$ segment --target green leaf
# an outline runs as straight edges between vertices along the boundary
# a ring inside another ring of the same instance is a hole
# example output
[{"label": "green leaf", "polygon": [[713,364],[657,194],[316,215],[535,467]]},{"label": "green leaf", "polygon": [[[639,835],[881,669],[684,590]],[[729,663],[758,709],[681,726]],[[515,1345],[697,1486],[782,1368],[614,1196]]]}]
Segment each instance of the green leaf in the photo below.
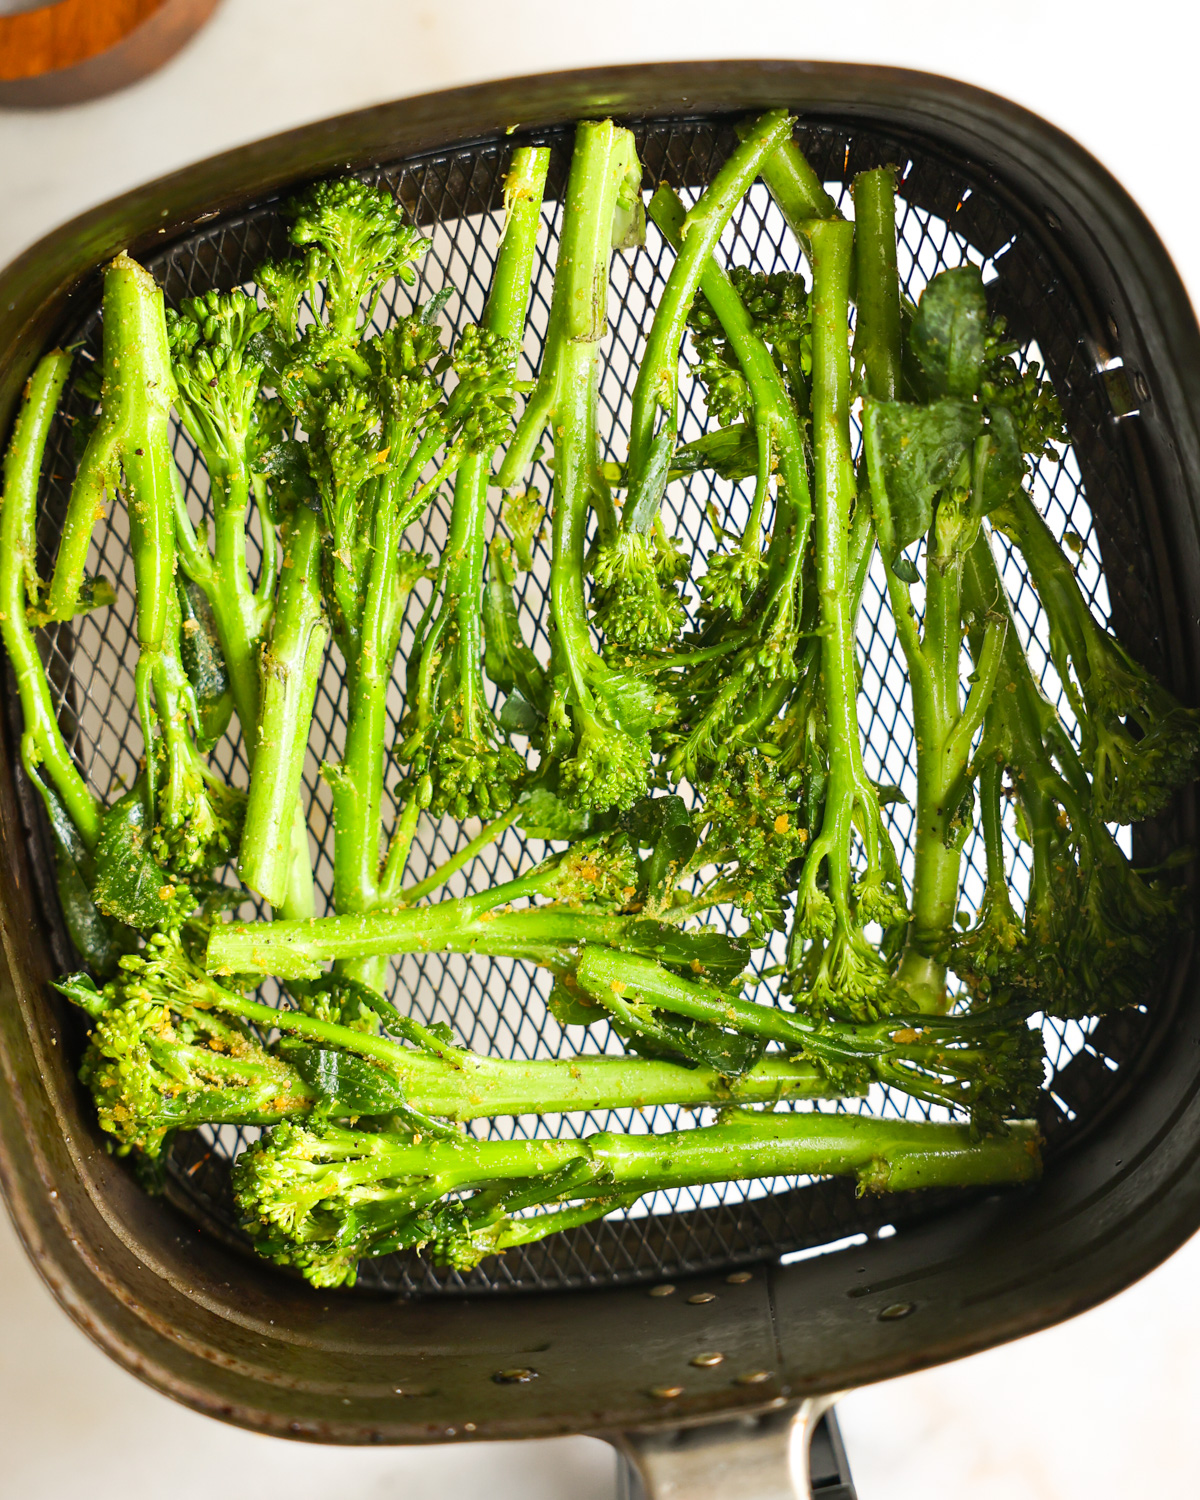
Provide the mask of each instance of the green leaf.
[{"label": "green leaf", "polygon": [[966,266],[938,273],[924,290],[910,332],[910,345],[920,367],[930,396],[968,398],[977,394],[982,379],[988,323],[986,299],[981,273],[977,267]]},{"label": "green leaf", "polygon": [[159,865],[149,853],[144,800],[139,785],[113,806],[104,816],[95,855],[96,877],[93,890],[94,900],[101,911],[143,932],[175,926],[193,908],[193,897],[190,888]]},{"label": "green leaf", "polygon": [[657,694],[649,681],[631,672],[615,672],[604,676],[597,675],[591,683],[594,693],[612,721],[625,733],[636,739],[644,738],[659,720],[657,713]]},{"label": "green leaf", "polygon": [[502,705],[499,715],[499,724],[508,733],[520,733],[528,735],[534,732],[541,722],[541,717],[533,706],[527,702],[519,689],[514,688]]},{"label": "green leaf", "polygon": [[549,841],[574,840],[589,832],[593,821],[588,811],[570,806],[552,790],[542,784],[530,788],[520,796],[518,826],[526,838],[536,838]]},{"label": "green leaf", "polygon": [[909,799],[902,789],[892,784],[874,783],[878,801],[881,807],[894,804],[909,804]]},{"label": "green leaf", "polygon": [[606,1012],[599,1005],[584,1001],[578,993],[568,988],[561,979],[556,979],[547,1002],[548,1010],[561,1026],[577,1025],[587,1026],[606,1018]]},{"label": "green leaf", "polygon": [[748,958],[748,950],[743,943],[713,928],[685,930],[648,918],[628,924],[618,945],[622,951],[653,959],[694,979],[708,978],[721,985],[736,980],[744,971]]},{"label": "green leaf", "polygon": [[210,748],[224,733],[232,716],[233,703],[228,674],[218,638],[215,619],[207,597],[196,583],[180,576],[178,590],[182,620],[180,655],[184,670],[195,695],[199,717],[197,740],[201,750]]},{"label": "green leaf", "polygon": [[934,502],[939,491],[949,483],[982,425],[979,410],[967,402],[946,400],[927,406],[870,400],[864,401],[863,430],[873,513],[881,550],[889,565],[894,566],[900,553],[927,532],[933,520]]},{"label": "green leaf", "polygon": [[659,901],[678,870],[683,867],[695,852],[699,839],[693,816],[680,796],[648,797],[635,804],[622,822],[638,848],[652,851],[640,870],[639,893],[643,901]]},{"label": "green leaf", "polygon": [[644,468],[641,473],[631,479],[622,522],[625,529],[641,533],[648,531],[658,513],[667,483],[674,447],[674,435],[665,429],[657,435],[651,443]]},{"label": "green leaf", "polygon": [[976,500],[980,515],[985,515],[1007,502],[1020,488],[1026,473],[1018,424],[1009,408],[1000,406],[990,410],[987,432],[988,450],[981,497]]},{"label": "green leaf", "polygon": [[[614,996],[611,1002],[613,1028],[637,1055],[707,1067],[727,1078],[735,1078],[748,1071],[759,1061],[766,1048],[766,1040],[724,1031],[710,1024],[672,1016],[644,1005],[625,1002]],[[603,1003],[610,1003],[606,996]]]},{"label": "green leaf", "polygon": [[316,1089],[324,1100],[356,1115],[386,1115],[402,1111],[407,1103],[401,1084],[380,1065],[346,1052],[312,1046],[292,1044],[285,1048],[287,1059],[309,1086]]},{"label": "green leaf", "polygon": [[756,474],[759,460],[757,438],[753,427],[747,423],[738,423],[711,431],[678,448],[673,456],[670,477],[681,476],[709,469],[722,478],[737,481]]},{"label": "green leaf", "polygon": [[53,987],[94,1019],[98,1019],[109,1007],[108,999],[89,974],[82,972],[75,972],[53,983]]}]

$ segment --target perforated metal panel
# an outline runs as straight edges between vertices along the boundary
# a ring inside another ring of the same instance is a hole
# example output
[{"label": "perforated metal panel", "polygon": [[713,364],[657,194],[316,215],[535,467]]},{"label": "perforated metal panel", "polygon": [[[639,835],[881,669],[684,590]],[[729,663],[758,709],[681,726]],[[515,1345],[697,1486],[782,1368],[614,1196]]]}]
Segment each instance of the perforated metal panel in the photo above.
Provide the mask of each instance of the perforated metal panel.
[{"label": "perforated metal panel", "polygon": [[[800,143],[847,213],[853,214],[847,185],[858,170],[893,161],[899,169],[900,270],[914,299],[937,270],[969,261],[981,266],[994,304],[1029,357],[1047,366],[1064,406],[1074,446],[1036,466],[1032,494],[1058,537],[1072,530],[1080,543],[1080,577],[1097,611],[1152,670],[1161,667],[1159,596],[1131,475],[1102,382],[1080,336],[1081,316],[1037,240],[980,181],[935,155],[916,155],[899,141],[825,124],[801,128]],[[432,1268],[420,1256],[394,1256],[364,1264],[358,1286],[378,1291],[436,1293],[601,1284],[733,1264],[836,1241],[933,1208],[945,1195],[859,1200],[847,1182],[783,1179],[658,1194],[627,1212],[486,1262],[469,1275]],[[142,748],[133,701],[133,576],[120,509],[97,529],[90,567],[118,585],[116,605],[44,637],[70,747],[97,791],[108,798],[133,782]],[[431,241],[416,289],[391,287],[375,313],[378,328],[450,283],[443,321],[453,331],[482,313],[501,222],[503,173],[516,137],[387,167],[379,174]],[[510,961],[428,954],[395,965],[394,1001],[424,1021],[448,1021],[463,1044],[495,1055],[538,1058],[621,1047],[603,1027],[563,1032],[547,1011],[548,976]],[[1051,1149],[1071,1125],[1086,1123],[1117,1088],[1148,1021],[1145,1011],[1129,1011],[1097,1023],[1046,1023],[1048,1071],[1042,1118]],[[869,774],[914,793],[911,708],[879,571],[869,580],[858,630],[863,671],[860,711]],[[631,393],[645,328],[672,259],[651,225],[644,250],[614,256],[600,413],[608,458],[624,458]],[[247,284],[259,262],[288,248],[276,204],[217,221],[148,261],[172,304],[202,289]],[[227,1177],[243,1133],[228,1127],[194,1132],[176,1142],[168,1163],[171,1199],[225,1237],[239,1237]],[[693,198],[735,144],[727,120],[675,120],[638,127],[647,188],[665,179]],[[332,822],[320,762],[338,758],[346,725],[341,663],[332,650],[318,694],[304,781],[320,904],[332,889]],[[768,271],[800,267],[799,248],[761,185],[738,209],[721,246],[726,260]],[[706,508],[735,529],[749,506],[745,489],[699,475],[668,490],[666,510],[680,539],[701,556],[717,545]],[[558,131],[539,138],[554,148],[522,375],[533,375],[547,318],[571,136]],[[476,1123],[477,1134],[583,1134],[599,1128],[660,1131],[701,1122],[691,1111],[663,1109]],[[51,440],[41,538],[50,548],[75,464],[71,421],[85,408],[72,388]],[[445,888],[451,895],[507,879],[544,853],[511,830]],[[478,826],[424,818],[415,841],[409,879],[418,880],[472,837]],[[1004,570],[1026,644],[1052,695],[1059,691],[1045,657],[1037,596],[1010,556]],[[519,599],[521,624],[540,657],[547,655],[546,556],[543,549]],[[182,430],[175,449],[194,519],[202,518],[208,494],[204,468]],[[415,549],[437,553],[447,532],[450,496],[442,492],[410,539]],[[427,593],[414,593],[388,706],[394,731],[402,714],[404,651]],[[685,440],[707,426],[702,389],[685,376],[681,388]],[[929,1107],[877,1088],[862,1107],[888,1114],[929,1115]],[[244,785],[247,765],[236,732],[213,755],[230,780]],[[978,836],[967,845],[965,903],[973,907],[982,888],[983,852]],[[902,802],[887,809],[897,846],[907,849],[913,810]],[[100,352],[97,308],[72,334],[87,354]],[[551,475],[540,465],[533,482],[548,494]],[[1020,845],[1009,847],[1021,885]],[[385,829],[396,812],[385,796]]]}]

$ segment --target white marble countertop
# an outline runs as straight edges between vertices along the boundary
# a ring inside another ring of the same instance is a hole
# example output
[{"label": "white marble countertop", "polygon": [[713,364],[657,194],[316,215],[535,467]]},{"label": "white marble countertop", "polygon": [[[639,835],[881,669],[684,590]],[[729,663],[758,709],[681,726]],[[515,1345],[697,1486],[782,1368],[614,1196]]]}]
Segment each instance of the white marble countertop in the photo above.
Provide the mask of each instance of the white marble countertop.
[{"label": "white marble countertop", "polygon": [[[0,112],[0,265],[86,207],[179,166],[288,127],[397,96],[491,78],[602,63],[725,57],[805,57],[887,63],[945,73],[1010,96],[1072,133],[1110,168],[1148,212],[1194,296],[1200,294],[1200,197],[1192,184],[1197,13],[1164,0],[1129,5],[1100,0],[1008,0],[1003,7],[963,5],[962,0],[868,0],[819,8],[781,0],[610,0],[602,7],[568,7],[541,0],[225,0],[211,24],[162,73],[113,98],[54,112]],[[1188,1434],[1200,1399],[1200,1241],[1194,1241],[1167,1265],[1104,1307],[1059,1328],[951,1366],[854,1393],[839,1408],[861,1500],[1074,1500],[1197,1492],[1200,1467]],[[594,1440],[361,1452],[294,1445],[229,1429],[175,1406],[114,1366],[75,1329],[41,1286],[0,1214],[0,1500],[87,1493],[90,1500],[209,1500],[321,1500],[334,1493],[355,1500],[432,1500],[486,1492],[489,1500],[608,1500],[614,1489],[611,1451]]]}]

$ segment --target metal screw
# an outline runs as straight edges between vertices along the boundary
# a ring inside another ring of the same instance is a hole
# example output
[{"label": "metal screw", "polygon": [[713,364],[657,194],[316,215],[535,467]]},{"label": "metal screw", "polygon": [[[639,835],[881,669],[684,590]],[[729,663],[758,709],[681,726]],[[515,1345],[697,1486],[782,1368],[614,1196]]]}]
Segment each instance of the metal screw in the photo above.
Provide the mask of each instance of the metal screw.
[{"label": "metal screw", "polygon": [[687,1302],[692,1305],[700,1305],[709,1303],[716,1300],[716,1294],[709,1292],[701,1292],[693,1295],[687,1298]]},{"label": "metal screw", "polygon": [[764,1370],[741,1373],[735,1377],[735,1383],[746,1386],[755,1385],[767,1382],[772,1378],[772,1372]]},{"label": "metal screw", "polygon": [[752,1272],[744,1271],[739,1271],[731,1274],[725,1278],[727,1284],[734,1285],[741,1285],[750,1282],[753,1278]]},{"label": "metal screw", "polygon": [[725,1356],[719,1352],[711,1352],[697,1355],[690,1360],[691,1365],[698,1368],[710,1368],[715,1367],[723,1363]]},{"label": "metal screw", "polygon": [[650,1289],[649,1294],[652,1297],[666,1297],[674,1294],[676,1290],[675,1286],[671,1284],[661,1284]]},{"label": "metal screw", "polygon": [[880,1321],[892,1321],[904,1318],[911,1314],[915,1309],[915,1304],[911,1302],[899,1302],[886,1307],[877,1315]]},{"label": "metal screw", "polygon": [[684,1387],[676,1385],[674,1386],[658,1386],[650,1388],[649,1395],[655,1399],[664,1400],[672,1400],[683,1394]]},{"label": "metal screw", "polygon": [[537,1378],[538,1372],[534,1369],[527,1367],[517,1367],[496,1372],[491,1379],[498,1384],[513,1384],[528,1383]]}]

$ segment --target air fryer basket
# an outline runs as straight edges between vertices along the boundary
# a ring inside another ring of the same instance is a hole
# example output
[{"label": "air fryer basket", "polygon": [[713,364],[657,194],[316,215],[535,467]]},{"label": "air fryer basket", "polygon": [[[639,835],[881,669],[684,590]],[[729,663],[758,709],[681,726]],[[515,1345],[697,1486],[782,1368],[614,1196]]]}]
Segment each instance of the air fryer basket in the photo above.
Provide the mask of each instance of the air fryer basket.
[{"label": "air fryer basket", "polygon": [[[768,1405],[950,1356],[1046,1323],[1105,1296],[1161,1258],[1200,1222],[1191,1059],[1197,1002],[1187,943],[1168,973],[1147,976],[1146,1004],[1085,1027],[1047,1024],[1046,1182],[1023,1193],[856,1198],[844,1182],[782,1182],[658,1196],[644,1208],[488,1261],[466,1277],[406,1255],[366,1265],[353,1293],[313,1293],[247,1258],[227,1190],[236,1131],[194,1132],[173,1148],[166,1203],[147,1199],[105,1152],[72,1075],[81,1029],[45,995],[45,978],[72,961],[54,897],[51,851],[38,805],[14,758],[19,726],[10,692],[1,895],[9,976],[0,1032],[10,1089],[0,1104],[0,1171],[22,1234],[64,1303],[118,1358],[183,1399],[246,1424],[336,1441],[397,1440],[643,1426]],[[899,170],[901,268],[914,297],[937,270],[969,260],[982,266],[994,309],[1055,382],[1072,436],[1068,452],[1038,465],[1033,492],[1058,535],[1073,530],[1082,545],[1080,577],[1125,644],[1190,702],[1195,696],[1197,571],[1195,468],[1196,325],[1176,276],[1137,209],[1078,147],[1013,106],[945,81],[875,69],[731,64],[619,70],[493,85],[367,111],[203,164],[71,225],[11,269],[0,286],[0,411],[9,409],[34,356],[54,340],[98,350],[98,266],[124,242],[160,277],[169,303],[208,286],[234,287],[287,243],[278,202],[289,185],[334,170],[359,170],[389,186],[431,241],[418,296],[454,283],[447,315],[458,326],[483,308],[511,147],[534,140],[552,146],[551,201],[564,185],[574,118],[613,112],[635,128],[647,180],[698,191],[730,150],[741,114],[779,103],[800,114],[800,143],[826,183],[846,185],[859,170],[891,161]],[[132,778],[141,748],[132,703],[131,568],[117,518],[98,535],[93,567],[120,584],[117,605],[48,641],[49,664],[74,752],[102,795]],[[505,1055],[556,1055],[569,1045],[545,1009],[545,986],[518,965],[429,957],[400,966],[397,991],[423,1020],[449,1020],[467,1045]],[[867,587],[862,715],[871,772],[901,782],[912,736],[882,593]],[[646,250],[614,266],[604,434],[617,458],[645,310],[671,261],[652,229]],[[320,690],[307,778],[320,888],[329,890],[331,835],[318,765],[337,745],[344,712],[332,663]],[[795,266],[798,251],[760,186],[735,216],[725,253],[765,271]],[[61,419],[48,449],[47,543],[74,467],[69,424]],[[738,503],[699,480],[675,502],[678,534],[707,549],[705,502]],[[1191,836],[1190,795],[1168,821],[1133,832],[1140,864]],[[544,328],[559,204],[548,200],[531,321]],[[476,884],[503,878],[529,855],[514,831],[467,873]],[[1008,578],[1036,665],[1045,665],[1036,595],[1016,570]],[[414,875],[451,853],[462,833],[449,821],[419,837]],[[182,432],[175,451],[195,506],[203,506],[203,469]],[[499,1121],[484,1129],[594,1130],[610,1122],[593,1115],[559,1122]],[[534,577],[521,604],[531,639],[544,630],[544,595]],[[842,1251],[782,1267],[779,1256],[850,1240]],[[668,1129],[684,1112],[661,1110],[623,1127]],[[704,424],[703,400],[685,385],[690,436]],[[645,1282],[686,1279],[674,1296],[647,1298]],[[447,516],[435,507],[424,540],[439,548]],[[701,1348],[726,1354],[710,1372],[687,1365]],[[878,1095],[870,1108],[915,1113],[914,1102]],[[220,751],[236,780],[242,752],[233,742]],[[901,845],[912,814],[892,808]]]}]

